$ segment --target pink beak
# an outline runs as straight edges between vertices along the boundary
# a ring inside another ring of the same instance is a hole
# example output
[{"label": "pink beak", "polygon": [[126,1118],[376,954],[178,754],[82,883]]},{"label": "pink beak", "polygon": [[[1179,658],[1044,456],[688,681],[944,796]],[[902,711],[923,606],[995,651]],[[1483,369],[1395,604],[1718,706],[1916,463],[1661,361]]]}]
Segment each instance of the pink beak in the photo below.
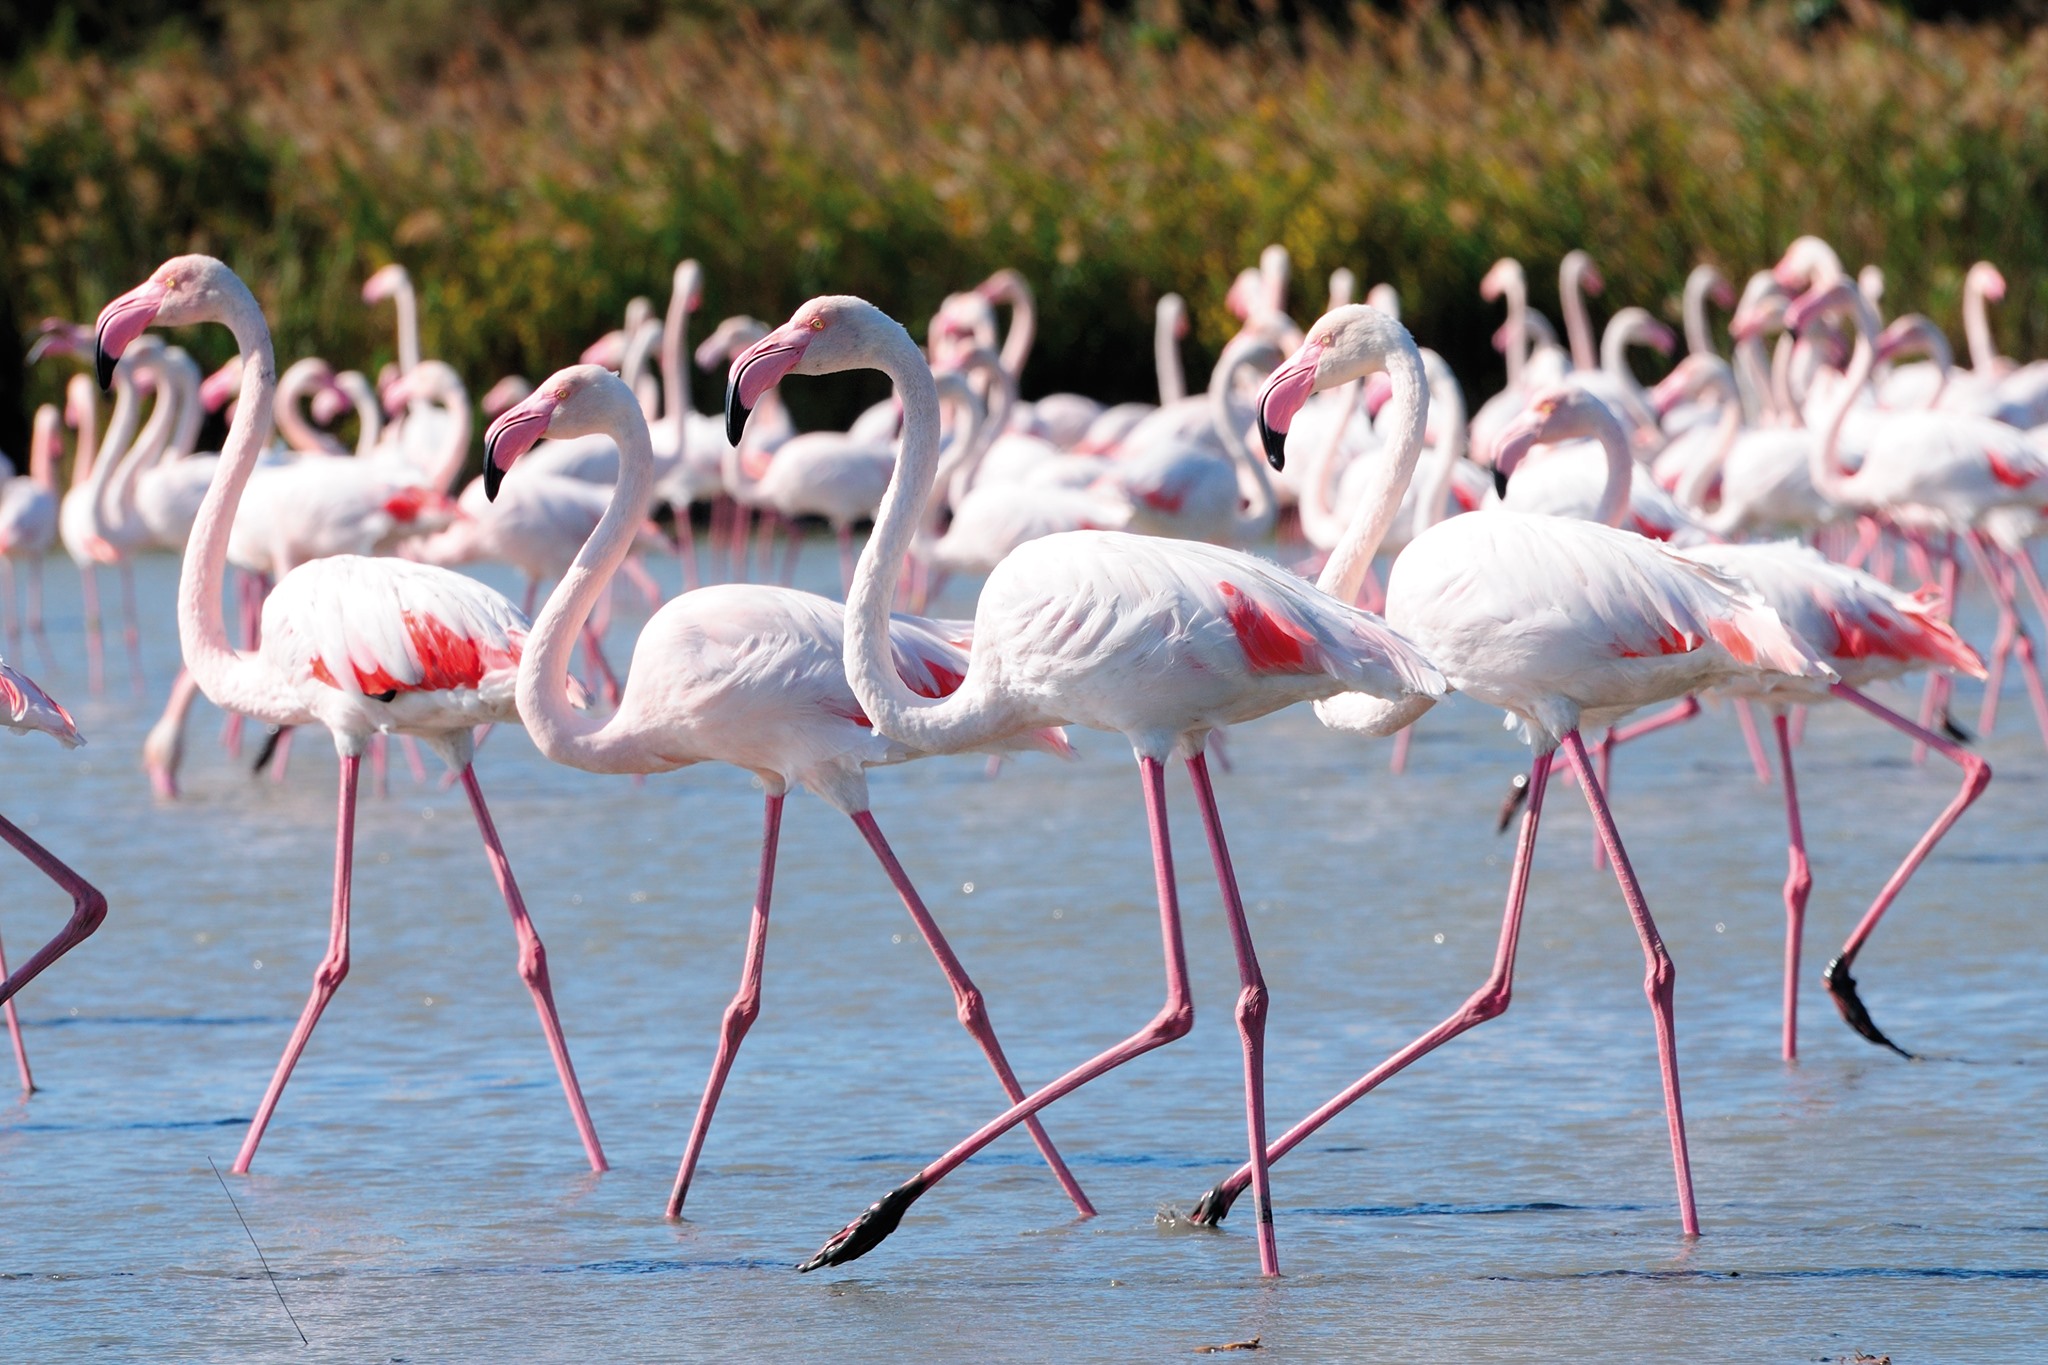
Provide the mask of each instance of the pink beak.
[{"label": "pink beak", "polygon": [[729,375],[725,407],[727,441],[737,447],[743,434],[746,416],[764,393],[788,375],[801,360],[812,335],[810,328],[787,324],[750,347],[734,359]]},{"label": "pink beak", "polygon": [[495,501],[504,476],[519,457],[529,451],[547,432],[559,402],[550,388],[544,387],[504,412],[490,425],[485,434],[486,457],[484,471],[486,499]]},{"label": "pink beak", "polygon": [[149,280],[109,303],[100,314],[95,327],[96,375],[103,390],[110,387],[115,364],[129,345],[153,323],[163,304],[167,291],[162,284]]},{"label": "pink beak", "polygon": [[1317,365],[1325,346],[1314,340],[1307,342],[1285,363],[1267,378],[1258,393],[1255,408],[1261,441],[1269,462],[1275,470],[1283,469],[1285,460],[1285,437],[1295,416],[1314,391]]}]

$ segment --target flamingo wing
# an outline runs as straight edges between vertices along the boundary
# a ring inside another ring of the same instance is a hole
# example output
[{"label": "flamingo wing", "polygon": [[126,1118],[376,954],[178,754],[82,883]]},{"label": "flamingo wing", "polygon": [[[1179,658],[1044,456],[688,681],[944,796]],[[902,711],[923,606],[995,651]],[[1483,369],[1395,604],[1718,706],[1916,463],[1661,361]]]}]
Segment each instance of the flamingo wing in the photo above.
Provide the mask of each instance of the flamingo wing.
[{"label": "flamingo wing", "polygon": [[68,712],[33,680],[15,668],[0,661],[0,722],[19,733],[38,731],[50,734],[67,748],[75,748],[86,742]]},{"label": "flamingo wing", "polygon": [[386,700],[397,694],[509,685],[516,671],[529,622],[505,597],[469,578],[433,566],[383,558],[336,556],[306,564],[286,577],[266,603],[263,615],[263,651],[295,678]]}]

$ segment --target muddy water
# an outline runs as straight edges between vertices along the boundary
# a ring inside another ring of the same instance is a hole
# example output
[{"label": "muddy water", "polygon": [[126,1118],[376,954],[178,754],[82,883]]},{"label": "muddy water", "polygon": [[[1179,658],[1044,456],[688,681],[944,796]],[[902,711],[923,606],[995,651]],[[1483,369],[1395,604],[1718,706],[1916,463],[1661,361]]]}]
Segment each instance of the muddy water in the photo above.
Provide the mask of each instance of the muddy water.
[{"label": "muddy water", "polygon": [[[737,970],[757,852],[761,797],[743,774],[707,768],[633,784],[553,768],[515,732],[494,737],[478,765],[551,957],[562,1018],[614,1171],[587,1174],[514,963],[513,943],[460,795],[394,770],[388,799],[365,799],[358,838],[354,970],[315,1037],[250,1177],[229,1182],[312,1349],[302,1349],[208,1163],[229,1164],[325,944],[335,762],[323,737],[302,735],[285,783],[249,779],[220,752],[213,712],[195,719],[185,802],[153,805],[134,755],[174,663],[169,559],[142,566],[149,704],[130,699],[118,663],[104,699],[85,695],[74,576],[51,566],[57,672],[22,659],[74,708],[92,746],[70,755],[39,739],[7,743],[4,809],[102,884],[114,909],[101,933],[21,997],[40,1093],[0,1105],[0,1340],[14,1359],[1170,1358],[1255,1335],[1278,1358],[1587,1360],[2033,1359],[2048,1328],[2048,1008],[2042,1000],[2043,755],[2014,680],[1990,791],[1928,866],[1858,965],[1868,1003],[1894,1038],[1942,1059],[1907,1063],[1852,1036],[1809,982],[1799,1065],[1777,1060],[1783,822],[1777,789],[1759,790],[1725,712],[1647,741],[1621,760],[1615,786],[1622,827],[1677,962],[1681,1060],[1705,1238],[1679,1237],[1639,950],[1573,789],[1553,794],[1511,1012],[1396,1080],[1275,1168],[1283,1280],[1262,1284],[1243,1208],[1220,1235],[1161,1228],[1154,1211],[1191,1202],[1244,1154],[1232,962],[1184,776],[1171,791],[1198,1006],[1195,1033],[1050,1110],[1046,1123],[1103,1213],[1078,1223],[1022,1136],[1010,1136],[919,1203],[894,1239],[853,1267],[798,1277],[790,1264],[1001,1102],[939,976],[853,828],[813,798],[789,803],[762,1015],[743,1051],[682,1224],[659,1215]],[[1328,735],[1302,710],[1235,732],[1220,791],[1271,990],[1271,1111],[1287,1121],[1452,1010],[1487,972],[1510,851],[1492,816],[1520,753],[1487,711],[1458,703],[1425,721],[1406,778],[1386,775],[1387,748]],[[1078,762],[1028,758],[989,780],[978,760],[934,760],[877,775],[876,810],[979,983],[1026,1083],[1042,1081],[1138,1026],[1161,998],[1155,913],[1135,768],[1114,737],[1080,734]],[[1956,781],[1945,764],[1911,767],[1903,744],[1839,708],[1814,715],[1800,760],[1816,880],[1809,958],[1816,969]],[[47,882],[0,858],[7,946],[24,953],[61,918]],[[804,563],[822,587],[834,570],[822,545]]]}]

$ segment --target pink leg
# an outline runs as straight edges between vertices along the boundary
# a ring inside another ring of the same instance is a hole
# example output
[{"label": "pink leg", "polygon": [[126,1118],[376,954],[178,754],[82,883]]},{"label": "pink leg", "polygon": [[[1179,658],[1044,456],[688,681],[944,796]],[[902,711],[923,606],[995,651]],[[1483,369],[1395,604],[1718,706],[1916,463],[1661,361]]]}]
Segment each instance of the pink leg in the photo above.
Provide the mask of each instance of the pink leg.
[{"label": "pink leg", "polygon": [[599,673],[608,705],[617,706],[621,693],[620,684],[603,652],[595,630],[587,627],[582,635],[587,660]]},{"label": "pink leg", "polygon": [[1881,529],[1875,520],[1867,516],[1860,516],[1857,521],[1857,539],[1854,547],[1844,561],[1846,567],[1859,568],[1877,547],[1882,535]]},{"label": "pink leg", "polygon": [[1243,1052],[1250,1173],[1262,1275],[1279,1275],[1268,1166],[1265,1105],[1264,1040],[1269,996],[1249,930],[1238,885],[1224,835],[1212,785],[1203,756],[1197,752],[1188,762],[1230,928],[1241,984],[1236,1013]]},{"label": "pink leg", "polygon": [[1396,734],[1388,771],[1396,775],[1404,774],[1407,768],[1414,730],[1414,724],[1409,724]]},{"label": "pink leg", "polygon": [[747,577],[754,579],[758,571],[758,581],[767,582],[773,567],[775,542],[782,520],[778,513],[764,510],[758,514],[758,531],[756,537],[756,547],[759,552],[759,571],[750,566]]},{"label": "pink leg", "polygon": [[1646,962],[1645,990],[1653,1010],[1682,1225],[1687,1236],[1698,1236],[1699,1225],[1690,1170],[1677,1070],[1674,1008],[1675,968],[1655,925],[1616,828],[1604,791],[1598,786],[1580,735],[1575,730],[1562,736],[1562,747],[1580,781],[1644,950]]},{"label": "pink leg", "polygon": [[684,592],[693,591],[701,585],[690,505],[676,509],[675,522],[677,537],[677,554]]},{"label": "pink leg", "polygon": [[1999,580],[1989,586],[2000,604],[1994,643],[1987,659],[1987,672],[1978,720],[1979,736],[1988,737],[1994,734],[2006,664],[2013,650],[2019,631],[2019,621],[2016,613],[2005,603],[2012,593],[2011,580],[1993,564],[1992,570]]},{"label": "pink leg", "polygon": [[[1396,1074],[1456,1036],[1506,1012],[1510,999],[1514,965],[1539,822],[1554,757],[1553,753],[1534,755],[1527,784],[1528,793],[1508,888],[1505,911],[1495,962],[1487,981],[1450,1017],[1400,1050],[1290,1128],[1267,1149],[1268,1162],[1276,1162],[1343,1111]],[[1195,1223],[1214,1226],[1227,1215],[1233,1203],[1251,1182],[1253,1169],[1249,1162],[1203,1195],[1191,1216]]]},{"label": "pink leg", "polygon": [[[2014,649],[2021,659],[2030,699],[2045,741],[2048,742],[2048,696],[2044,696],[2041,677],[2030,636],[2020,619],[2016,602],[2012,606],[2016,632]],[[2021,583],[2025,584],[2038,613],[2048,620],[2048,594],[2030,556],[2023,550],[2006,554],[2009,565],[2013,566]]]},{"label": "pink leg", "polygon": [[134,696],[140,700],[146,692],[139,636],[139,619],[136,602],[132,561],[125,557],[119,561],[119,575],[122,595],[124,640],[131,667],[131,689]]},{"label": "pink leg", "polygon": [[778,581],[784,587],[792,584],[802,548],[803,535],[799,524],[793,517],[785,521],[784,528],[787,534],[788,540]]},{"label": "pink leg", "polygon": [[[1025,1093],[1004,1053],[987,1014],[984,998],[969,976],[885,838],[870,811],[861,811],[851,817],[877,858],[946,977],[954,993],[958,1018],[984,1053],[1010,1101],[1023,1101]],[[1024,1120],[1036,1146],[1080,1215],[1088,1218],[1096,1212],[1035,1115]]]},{"label": "pink leg", "polygon": [[662,603],[663,596],[660,588],[638,556],[634,555],[627,558],[621,565],[620,574],[640,592],[650,612],[658,609]]},{"label": "pink leg", "polygon": [[1193,1026],[1193,1009],[1167,823],[1164,770],[1160,760],[1145,755],[1139,759],[1144,783],[1159,903],[1166,978],[1166,1000],[1160,1012],[1140,1031],[1049,1084],[989,1122],[878,1201],[797,1268],[804,1271],[854,1260],[872,1249],[896,1229],[903,1214],[916,1199],[963,1162],[1029,1116],[1090,1081],[1143,1054],[1184,1036]]},{"label": "pink leg", "polygon": [[0,959],[0,1003],[4,1006],[26,1094],[33,1087],[14,1012],[13,999],[16,993],[60,957],[93,933],[105,919],[106,903],[103,895],[82,877],[12,823],[0,817],[0,838],[17,850],[72,898],[73,911],[65,926],[17,970],[8,973],[4,959]]},{"label": "pink leg", "polygon": [[753,517],[753,509],[735,501],[733,511],[732,536],[729,559],[730,570],[729,581],[744,582],[750,577],[748,566],[748,543]]},{"label": "pink leg", "polygon": [[388,756],[389,746],[387,735],[380,733],[373,736],[369,743],[368,754],[373,780],[373,795],[379,799],[387,799],[389,794],[388,772],[389,764]]},{"label": "pink leg", "polygon": [[236,1174],[246,1174],[285,1086],[320,1017],[349,970],[349,921],[355,812],[360,755],[348,755],[341,758],[336,857],[329,947],[314,974],[313,988],[231,1169]]},{"label": "pink leg", "polygon": [[739,990],[724,1012],[719,1043],[666,1210],[669,1218],[679,1217],[723,1087],[744,1037],[759,1014],[765,946],[784,795],[776,792],[766,797],[761,862]]},{"label": "pink leg", "polygon": [[[2048,744],[2048,693],[2044,693],[2043,683],[2031,637],[2020,614],[2011,581],[1997,570],[1985,542],[1976,534],[1964,537],[1963,544],[1972,559],[1973,566],[1985,580],[1998,602],[2002,618],[2010,617],[2013,633],[2012,652],[2019,662],[2030,700],[2044,744]],[[2032,593],[2038,586],[2039,580],[2026,556],[2016,556],[2007,560]],[[1925,745],[1916,744],[1915,753],[1924,753]],[[1922,728],[1930,727],[1931,721],[1923,719]]]},{"label": "pink leg", "polygon": [[[842,594],[850,594],[854,567],[854,558],[852,540],[852,531],[850,525],[842,525],[835,528],[835,537],[838,547],[842,580]],[[786,571],[784,582],[788,581],[789,575]]]},{"label": "pink leg", "polygon": [[21,643],[21,614],[19,602],[19,591],[14,570],[14,561],[12,555],[0,555],[0,592],[4,592],[5,630],[8,653],[19,655]]},{"label": "pink leg", "polygon": [[42,584],[42,560],[30,560],[30,569],[28,577],[28,628],[37,645],[39,654],[46,668],[55,669],[55,662],[45,630],[44,622]]},{"label": "pink leg", "polygon": [[[35,1087],[21,1032],[14,1000],[10,996],[0,1008],[4,1015],[20,1078],[23,1097],[33,1094]],[[4,950],[0,950],[0,979],[4,979],[8,971]]]},{"label": "pink leg", "polygon": [[1746,699],[1738,698],[1734,700],[1734,709],[1759,786],[1769,787],[1771,780],[1770,764],[1766,758],[1750,703]]},{"label": "pink leg", "polygon": [[424,783],[426,779],[426,770],[417,743],[411,735],[401,734],[397,738],[399,747],[407,762],[409,773],[416,785]]},{"label": "pink leg", "polygon": [[80,565],[80,572],[87,654],[89,692],[97,697],[103,693],[103,647],[101,629],[101,618],[94,569],[87,565]]},{"label": "pink leg", "polygon": [[1803,745],[1805,727],[1810,708],[1802,703],[1791,707],[1790,718],[1792,744],[1797,748]]},{"label": "pink leg", "polygon": [[297,732],[295,727],[288,727],[279,735],[271,765],[271,779],[274,784],[283,784],[287,778],[293,735]]},{"label": "pink leg", "polygon": [[1774,715],[1773,720],[1783,770],[1788,831],[1789,867],[1783,894],[1787,917],[1783,993],[1782,1056],[1787,1061],[1796,1060],[1798,983],[1805,913],[1813,881],[1804,842],[1794,771],[1792,741],[1786,715],[1781,711]]},{"label": "pink leg", "polygon": [[609,1169],[577,1080],[553,998],[545,948],[531,921],[472,767],[464,766],[461,779],[471,805],[496,882],[509,910],[519,945],[518,971],[533,999],[562,1087],[592,1170],[599,1173]]},{"label": "pink leg", "polygon": [[1700,713],[1701,707],[1696,697],[1689,695],[1665,710],[1631,723],[1615,727],[1610,733],[1607,743],[1618,746],[1692,719]]},{"label": "pink leg", "polygon": [[1866,1039],[1910,1057],[1877,1028],[1858,994],[1849,968],[1888,908],[1936,844],[1984,791],[1993,776],[1987,762],[1946,738],[1916,726],[1888,708],[1846,685],[1834,684],[1831,692],[1931,748],[1937,749],[1963,769],[1964,779],[1958,792],[1904,858],[1855,927],[1838,956],[1827,968],[1822,977],[1848,1024]]}]

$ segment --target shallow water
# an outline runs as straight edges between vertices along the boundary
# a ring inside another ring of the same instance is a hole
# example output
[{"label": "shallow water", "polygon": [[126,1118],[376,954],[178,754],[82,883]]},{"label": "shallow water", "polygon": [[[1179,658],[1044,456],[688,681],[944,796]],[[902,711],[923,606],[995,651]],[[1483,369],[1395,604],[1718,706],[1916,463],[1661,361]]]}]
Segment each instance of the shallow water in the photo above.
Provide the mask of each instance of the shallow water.
[{"label": "shallow water", "polygon": [[[215,712],[196,712],[184,802],[153,805],[135,755],[174,666],[171,559],[141,566],[150,702],[132,701],[116,652],[105,699],[85,695],[75,575],[51,564],[51,616],[61,672],[23,662],[74,710],[92,745],[70,754],[39,738],[6,745],[6,812],[104,887],[112,908],[103,930],[20,997],[39,1093],[0,1104],[0,1339],[12,1359],[862,1358],[1169,1359],[1254,1335],[1277,1358],[1589,1360],[2032,1359],[2048,1329],[2048,1012],[2040,998],[2043,755],[2015,678],[1991,756],[1998,778],[1908,891],[1857,965],[1867,1003],[1892,1037],[1944,1060],[1904,1062],[1849,1033],[1814,979],[1887,871],[1956,787],[1956,773],[1841,707],[1815,713],[1799,760],[1815,877],[1799,1065],[1777,1059],[1783,820],[1778,790],[1759,790],[1726,712],[1644,741],[1618,760],[1619,821],[1677,964],[1680,1055],[1704,1238],[1680,1237],[1638,946],[1574,788],[1552,788],[1511,1011],[1393,1081],[1274,1168],[1283,1279],[1261,1283],[1245,1200],[1220,1234],[1159,1227],[1244,1156],[1234,968],[1185,776],[1170,790],[1197,1003],[1196,1031],[1047,1111],[1046,1125],[1103,1212],[1078,1223],[1022,1134],[1008,1136],[918,1203],[893,1239],[853,1266],[799,1277],[788,1267],[919,1164],[1003,1106],[938,973],[853,828],[815,798],[792,798],[783,831],[763,1013],[741,1053],[682,1224],[660,1214],[737,972],[758,849],[761,797],[745,774],[710,767],[631,784],[552,767],[515,731],[493,737],[477,766],[548,951],[571,1048],[614,1170],[591,1177],[573,1135],[462,795],[393,771],[389,799],[364,799],[358,830],[353,971],[314,1037],[249,1177],[228,1181],[312,1349],[302,1349],[207,1161],[228,1166],[326,941],[335,761],[323,736],[302,734],[284,784],[246,778],[219,750]],[[1219,793],[1270,987],[1270,1107],[1276,1130],[1459,1005],[1489,969],[1511,847],[1492,817],[1522,752],[1476,704],[1456,703],[1425,720],[1404,779],[1386,775],[1387,747],[1328,735],[1303,708],[1233,732]],[[988,780],[978,759],[927,761],[875,775],[875,810],[979,984],[1025,1084],[1039,1083],[1138,1027],[1161,999],[1156,920],[1139,786],[1122,742],[1082,732],[1076,763],[1031,756]],[[23,956],[62,919],[49,883],[0,858],[7,947]],[[804,572],[826,587],[830,549],[813,546]],[[624,610],[611,638],[623,658],[635,620]]]}]

